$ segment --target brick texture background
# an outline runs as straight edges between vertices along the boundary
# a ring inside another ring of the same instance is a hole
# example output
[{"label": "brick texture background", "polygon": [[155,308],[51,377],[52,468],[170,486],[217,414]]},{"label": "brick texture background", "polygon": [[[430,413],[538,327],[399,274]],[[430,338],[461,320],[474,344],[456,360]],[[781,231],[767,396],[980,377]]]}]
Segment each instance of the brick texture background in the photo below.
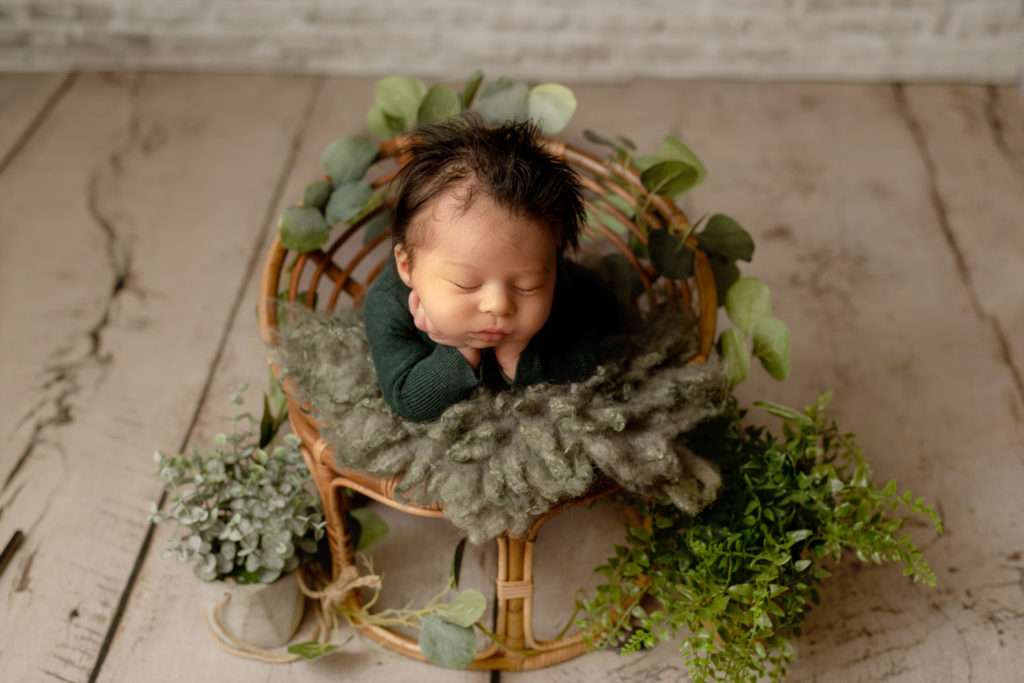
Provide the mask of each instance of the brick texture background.
[{"label": "brick texture background", "polygon": [[239,70],[377,75],[396,72],[459,79],[478,66],[489,74],[584,81],[616,81],[633,77],[818,80],[913,80],[1021,83],[1024,78],[1024,0],[284,0],[0,0],[0,70],[112,69]]}]

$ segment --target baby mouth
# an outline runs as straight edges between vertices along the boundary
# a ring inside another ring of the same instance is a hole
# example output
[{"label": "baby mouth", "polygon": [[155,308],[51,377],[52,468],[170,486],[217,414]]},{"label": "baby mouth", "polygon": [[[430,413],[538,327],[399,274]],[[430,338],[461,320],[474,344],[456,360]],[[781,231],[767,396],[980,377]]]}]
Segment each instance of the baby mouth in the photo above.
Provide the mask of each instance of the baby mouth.
[{"label": "baby mouth", "polygon": [[502,338],[508,335],[509,331],[492,328],[490,329],[479,330],[472,333],[472,334],[486,338],[493,339]]}]

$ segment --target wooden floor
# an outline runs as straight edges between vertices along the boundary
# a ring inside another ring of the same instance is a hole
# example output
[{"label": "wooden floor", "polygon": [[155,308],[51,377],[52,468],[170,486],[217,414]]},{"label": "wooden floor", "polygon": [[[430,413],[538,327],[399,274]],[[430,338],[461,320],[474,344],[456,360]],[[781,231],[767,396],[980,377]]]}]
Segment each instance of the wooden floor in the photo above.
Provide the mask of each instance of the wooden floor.
[{"label": "wooden floor", "polygon": [[[205,594],[186,566],[159,556],[172,530],[147,524],[148,507],[161,493],[151,456],[154,449],[177,452],[226,428],[229,388],[242,381],[264,388],[265,358],[254,317],[258,270],[279,210],[297,200],[305,183],[319,176],[319,151],[334,137],[362,130],[374,80],[234,74],[0,74],[0,385],[0,544],[21,528],[27,540],[0,579],[0,668],[3,681],[490,681],[488,672],[442,671],[353,639],[335,658],[277,667],[232,658],[218,650],[200,620]],[[629,135],[650,152],[670,132],[682,135],[705,161],[710,177],[683,204],[694,214],[728,212],[754,233],[758,251],[747,272],[770,283],[778,313],[793,329],[793,375],[782,385],[759,374],[741,387],[740,396],[802,406],[830,387],[841,426],[858,434],[881,482],[893,478],[939,506],[949,531],[936,539],[921,524],[910,529],[939,575],[938,589],[913,586],[896,567],[847,566],[830,582],[798,645],[793,681],[1012,681],[1024,670],[1024,95],[1016,89],[979,86],[806,84],[647,81],[618,86],[574,86],[581,105],[566,138],[581,143],[583,128]],[[597,585],[591,569],[605,557],[620,527],[612,508],[561,517],[541,536],[537,572],[540,637],[554,634],[568,615],[576,588]],[[377,555],[389,606],[428,597],[442,585],[458,534],[446,522],[387,516],[394,530]],[[641,657],[597,652],[538,674],[501,674],[500,680],[669,682],[685,679],[678,652],[669,643]],[[469,583],[493,594],[494,548],[475,548],[466,562]],[[586,530],[573,546],[559,541],[570,527]],[[403,547],[403,537],[431,540]],[[256,389],[246,404],[256,412]]]}]

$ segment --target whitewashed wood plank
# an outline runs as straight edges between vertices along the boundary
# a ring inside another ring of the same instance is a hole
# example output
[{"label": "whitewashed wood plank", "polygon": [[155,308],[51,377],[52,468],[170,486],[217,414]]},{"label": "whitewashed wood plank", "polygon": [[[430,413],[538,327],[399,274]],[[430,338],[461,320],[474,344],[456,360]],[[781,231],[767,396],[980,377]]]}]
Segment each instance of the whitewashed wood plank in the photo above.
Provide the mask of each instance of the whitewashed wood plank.
[{"label": "whitewashed wood plank", "polygon": [[41,120],[70,83],[74,77],[63,73],[1,73],[0,78],[0,173],[7,166]]},{"label": "whitewashed wood plank", "polygon": [[3,363],[5,411],[29,417],[13,434],[5,432],[0,463],[4,477],[13,477],[3,489],[0,537],[6,540],[16,526],[26,530],[26,542],[2,579],[3,622],[0,626],[0,651],[5,677],[11,680],[88,680],[147,530],[147,507],[161,491],[149,457],[155,445],[180,443],[186,433],[224,331],[281,171],[265,162],[285,158],[312,92],[312,79],[255,76],[83,74],[0,180],[0,289],[5,322],[0,337],[9,359]]},{"label": "whitewashed wood plank", "polygon": [[[248,681],[255,676],[274,681],[301,679],[305,681],[352,680],[482,681],[490,678],[486,672],[451,671],[414,661],[357,637],[342,648],[342,653],[314,663],[301,662],[282,667],[239,659],[221,651],[202,625],[201,608],[205,599],[201,583],[192,576],[190,568],[159,557],[160,551],[173,536],[171,526],[159,526],[99,681],[173,681],[216,669],[219,681]],[[419,519],[374,504],[391,528],[388,538],[372,553],[375,569],[382,573],[384,584],[378,608],[399,607],[410,601],[419,606],[441,589],[447,579],[452,553],[460,535],[444,520]],[[227,399],[236,384],[250,383],[244,408],[258,415],[261,409],[261,393],[266,387],[266,351],[260,340],[255,313],[260,273],[256,272],[247,284],[243,303],[233,326],[189,447],[204,445],[217,432],[228,428],[222,417],[231,414]],[[362,131],[373,96],[373,79],[332,78],[324,81],[276,213],[299,199],[305,184],[320,177],[319,154],[333,138]],[[462,588],[476,587],[489,597],[494,594],[495,548],[492,543],[478,548],[468,547],[464,559]],[[310,638],[314,626],[311,609],[296,641]],[[347,624],[333,638],[339,644],[352,634]],[[272,167],[280,160],[269,154],[255,163]],[[265,254],[273,235],[271,230],[260,251]],[[490,607],[484,621],[491,623]],[[356,270],[362,275],[368,266]]]},{"label": "whitewashed wood plank", "polygon": [[[1016,520],[1024,508],[1017,493],[1024,435],[1006,399],[1014,390],[990,326],[977,318],[940,228],[926,165],[891,89],[879,86],[639,82],[622,89],[577,87],[580,108],[569,134],[588,128],[634,135],[642,149],[653,149],[664,133],[679,133],[706,162],[710,177],[690,198],[694,218],[706,212],[728,212],[751,230],[759,246],[753,263],[742,270],[767,281],[774,293],[776,313],[792,327],[793,374],[785,383],[776,383],[759,370],[738,391],[745,404],[761,397],[800,407],[831,386],[836,391],[832,411],[844,429],[856,432],[880,482],[893,478],[940,506],[950,532],[938,539],[918,524],[908,531],[923,544],[940,581],[937,591],[912,585],[895,567],[859,567],[853,558],[829,583],[798,644],[792,680],[871,680],[928,681],[1011,680],[1024,664],[1024,655],[1012,645],[1024,636],[1024,598],[1019,589],[1023,550]],[[641,657],[618,658],[612,653],[596,653],[549,670],[547,680],[679,680],[682,658],[667,644]],[[1005,187],[976,188],[986,203],[1016,205]],[[539,566],[538,575],[556,568]]]},{"label": "whitewashed wood plank", "polygon": [[992,325],[1000,341],[1002,361],[1015,380],[1017,392],[1005,398],[1019,421],[1024,421],[1024,302],[1019,291],[1024,269],[1024,137],[1024,97],[1017,89],[974,86],[935,86],[919,85],[906,87],[906,116],[920,132],[918,139],[928,160],[943,226],[965,270],[964,278],[976,298],[977,314]]}]

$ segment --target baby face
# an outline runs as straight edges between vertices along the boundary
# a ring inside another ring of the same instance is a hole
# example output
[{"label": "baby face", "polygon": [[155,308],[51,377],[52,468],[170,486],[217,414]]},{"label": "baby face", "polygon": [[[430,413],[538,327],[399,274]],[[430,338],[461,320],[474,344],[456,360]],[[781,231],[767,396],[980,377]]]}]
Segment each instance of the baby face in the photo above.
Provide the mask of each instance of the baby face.
[{"label": "baby face", "polygon": [[508,344],[523,347],[543,327],[551,310],[556,278],[556,238],[549,230],[527,218],[514,216],[483,193],[477,195],[468,211],[460,216],[456,210],[457,198],[450,192],[442,195],[417,216],[413,228],[419,238],[411,266],[406,249],[396,244],[395,255],[399,276],[420,298],[423,309],[433,326],[454,345],[480,349]]}]

